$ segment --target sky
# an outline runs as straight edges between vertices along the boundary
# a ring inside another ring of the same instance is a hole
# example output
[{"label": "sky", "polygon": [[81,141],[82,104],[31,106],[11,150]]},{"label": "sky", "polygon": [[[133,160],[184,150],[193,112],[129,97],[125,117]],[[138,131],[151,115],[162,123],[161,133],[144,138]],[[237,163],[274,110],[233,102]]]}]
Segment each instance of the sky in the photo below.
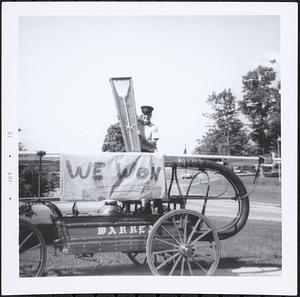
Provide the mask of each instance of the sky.
[{"label": "sky", "polygon": [[[158,144],[158,152],[169,154],[182,154],[186,144],[189,154],[194,149],[197,139],[201,138],[208,129],[208,120],[202,114],[211,111],[206,101],[211,93],[230,88],[237,99],[242,99],[242,76],[259,65],[271,66],[280,74],[280,18],[276,16],[202,16],[198,15],[162,16],[148,16],[24,17],[19,17],[18,52],[19,77],[18,94],[18,115],[20,132],[19,139],[29,151],[43,150],[54,153],[93,153],[100,152],[108,127],[117,121],[117,112],[109,81],[110,77],[130,76],[133,80],[135,99],[139,115],[141,105],[152,105],[154,108],[152,121],[158,126],[160,137]],[[270,59],[276,59],[276,64],[269,64]]]}]

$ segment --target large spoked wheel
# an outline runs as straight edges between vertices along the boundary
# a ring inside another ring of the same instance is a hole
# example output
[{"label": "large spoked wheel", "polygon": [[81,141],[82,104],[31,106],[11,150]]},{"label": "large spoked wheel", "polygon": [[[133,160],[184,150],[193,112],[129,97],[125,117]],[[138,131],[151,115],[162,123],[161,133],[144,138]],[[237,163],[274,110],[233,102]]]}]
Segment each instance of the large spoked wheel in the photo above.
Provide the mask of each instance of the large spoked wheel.
[{"label": "large spoked wheel", "polygon": [[196,275],[200,276],[213,275],[217,268],[220,257],[220,244],[217,232],[215,228],[207,219],[197,211],[184,209],[180,209],[169,212],[162,216],[154,225],[149,234],[146,249],[147,259],[149,267],[152,273],[156,275]]},{"label": "large spoked wheel", "polygon": [[26,220],[20,219],[19,222],[19,273],[20,277],[37,277],[42,275],[46,262],[46,246],[43,238],[39,230],[32,224]]},{"label": "large spoked wheel", "polygon": [[[226,166],[210,161],[206,161],[200,171],[196,170],[194,177],[185,185],[187,198],[186,208],[195,209],[207,217],[213,223],[217,230],[220,239],[225,239],[231,237],[239,232],[244,226],[248,218],[249,212],[249,200],[245,186],[238,176]],[[201,195],[201,199],[194,198]]]}]

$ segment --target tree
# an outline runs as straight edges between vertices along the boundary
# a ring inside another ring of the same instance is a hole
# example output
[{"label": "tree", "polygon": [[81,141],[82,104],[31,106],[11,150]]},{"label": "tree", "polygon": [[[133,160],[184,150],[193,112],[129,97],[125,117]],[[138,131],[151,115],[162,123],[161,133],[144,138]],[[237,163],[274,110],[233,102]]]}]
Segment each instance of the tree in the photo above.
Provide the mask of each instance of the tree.
[{"label": "tree", "polygon": [[252,132],[250,134],[252,140],[258,147],[257,154],[265,154],[276,149],[277,140],[280,135],[280,111],[281,113],[280,104],[281,99],[280,96],[280,82],[276,85],[276,74],[273,68],[267,67],[259,66],[252,71],[250,71],[244,76],[242,81],[243,85],[243,99],[239,104],[241,110],[251,123]]},{"label": "tree", "polygon": [[[28,197],[37,197],[38,193],[38,166],[23,165],[19,165],[19,197],[23,198]],[[43,166],[41,174],[41,196],[46,197],[52,192],[59,190],[59,170],[58,166]]]},{"label": "tree", "polygon": [[126,151],[124,142],[119,122],[110,126],[107,131],[102,148],[102,151],[105,152],[105,151],[112,152],[124,152]]},{"label": "tree", "polygon": [[[37,197],[38,193],[38,174],[39,166],[33,165],[29,164],[23,165],[19,164],[19,197],[22,198],[33,197]],[[59,190],[59,166],[54,165],[52,166],[43,166],[41,174],[41,196],[48,196],[52,192]],[[18,143],[19,152],[23,152],[27,150],[22,142]],[[20,132],[21,130],[19,127],[18,131]]]},{"label": "tree", "polygon": [[218,94],[214,93],[210,95],[207,101],[211,106],[213,111],[210,115],[206,115],[212,120],[212,124],[208,132],[203,136],[201,140],[198,140],[198,145],[195,150],[195,153],[211,154],[234,155],[245,155],[249,153],[250,147],[247,134],[240,119],[238,117],[236,97],[232,93],[230,89],[224,91]]}]

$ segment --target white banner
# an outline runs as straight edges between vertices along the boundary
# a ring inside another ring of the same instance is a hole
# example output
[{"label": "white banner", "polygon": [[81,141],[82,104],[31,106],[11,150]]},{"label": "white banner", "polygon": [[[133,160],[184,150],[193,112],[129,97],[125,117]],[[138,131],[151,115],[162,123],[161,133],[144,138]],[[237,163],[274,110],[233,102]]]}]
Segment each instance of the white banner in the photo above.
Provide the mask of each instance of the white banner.
[{"label": "white banner", "polygon": [[81,200],[89,200],[93,201],[108,200],[116,200],[121,201],[147,199],[163,199],[166,195],[166,189],[164,163],[164,157],[160,155],[147,153],[102,153],[95,155],[82,155],[62,154],[60,162],[61,185],[62,195],[61,199],[70,201]]}]

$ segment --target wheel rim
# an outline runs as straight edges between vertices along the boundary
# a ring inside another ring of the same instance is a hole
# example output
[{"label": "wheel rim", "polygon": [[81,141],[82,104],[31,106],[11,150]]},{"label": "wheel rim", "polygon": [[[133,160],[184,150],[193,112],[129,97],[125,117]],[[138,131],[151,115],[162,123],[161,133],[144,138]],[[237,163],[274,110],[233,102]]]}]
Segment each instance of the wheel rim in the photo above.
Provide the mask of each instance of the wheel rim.
[{"label": "wheel rim", "polygon": [[46,261],[46,250],[44,241],[41,234],[37,228],[30,223],[20,219],[19,226],[19,273],[20,277],[36,277],[41,275],[43,271]]},{"label": "wheel rim", "polygon": [[188,275],[192,276],[196,275],[200,276],[213,275],[218,265],[220,257],[220,244],[216,230],[212,224],[203,216],[198,212],[191,210],[176,210],[168,213],[159,219],[153,227],[149,235],[146,248],[148,265],[153,274],[160,275]]}]

